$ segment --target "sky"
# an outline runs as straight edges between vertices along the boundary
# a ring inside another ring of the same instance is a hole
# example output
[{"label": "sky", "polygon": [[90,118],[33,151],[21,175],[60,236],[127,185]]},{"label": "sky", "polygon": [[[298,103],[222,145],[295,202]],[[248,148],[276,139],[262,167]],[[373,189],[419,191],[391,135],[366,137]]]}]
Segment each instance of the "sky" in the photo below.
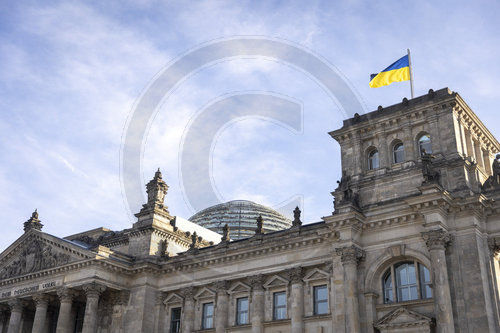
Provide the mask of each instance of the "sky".
[{"label": "sky", "polygon": [[[499,92],[495,84],[500,75],[499,3],[494,1],[230,1],[110,1],[0,1],[0,215],[2,226],[0,249],[4,249],[22,235],[24,223],[37,208],[46,232],[60,237],[100,227],[118,230],[131,227],[141,202],[128,202],[124,183],[128,181],[122,172],[124,141],[138,106],[156,80],[167,73],[171,64],[203,46],[240,38],[272,40],[297,46],[326,63],[339,75],[359,101],[360,114],[397,103],[410,94],[408,81],[377,89],[368,88],[369,75],[380,71],[411,50],[416,96],[445,87],[458,92],[498,139],[500,135],[497,119]],[[293,198],[299,198],[305,223],[319,221],[334,210],[331,195],[341,174],[339,145],[326,133],[341,127],[346,114],[337,96],[333,95],[307,71],[293,63],[261,54],[252,56],[232,56],[198,68],[165,94],[146,122],[144,136],[134,138],[140,149],[140,172],[137,176],[142,186],[150,180],[159,166],[169,187],[166,202],[172,215],[189,218],[203,202],[193,202],[193,189],[199,197],[206,197],[197,169],[181,161],[182,152],[202,153],[202,144],[186,147],[187,139],[199,115],[219,101],[247,93],[257,93],[294,101],[301,107],[300,124],[294,128],[265,117],[252,115],[226,121],[213,137],[207,137],[211,154],[199,162],[209,166],[210,183],[218,201],[245,199],[280,209]],[[236,102],[231,106],[237,111],[244,107]],[[145,199],[143,186],[139,198]],[[256,103],[255,110],[265,107]]]}]

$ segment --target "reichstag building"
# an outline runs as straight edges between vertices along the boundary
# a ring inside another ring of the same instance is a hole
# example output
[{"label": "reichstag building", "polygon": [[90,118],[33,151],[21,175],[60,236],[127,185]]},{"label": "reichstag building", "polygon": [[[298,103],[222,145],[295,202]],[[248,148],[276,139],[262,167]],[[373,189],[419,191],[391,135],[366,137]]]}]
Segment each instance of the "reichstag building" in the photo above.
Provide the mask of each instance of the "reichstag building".
[{"label": "reichstag building", "polygon": [[270,209],[247,201],[231,202],[216,208],[204,210],[189,220],[171,214],[168,208],[167,184],[158,170],[146,187],[148,197],[131,228],[119,231],[100,228],[60,238],[43,232],[42,218],[36,211],[24,224],[19,223],[20,237],[0,254],[0,333],[139,333],[184,333],[199,332],[266,333],[439,332],[499,332],[500,240],[500,154],[500,144],[457,92],[444,88],[397,104],[344,120],[342,127],[329,133],[341,146],[342,178],[333,187],[334,210],[330,216],[318,217],[318,223],[302,224],[300,209],[295,209],[293,221]]}]

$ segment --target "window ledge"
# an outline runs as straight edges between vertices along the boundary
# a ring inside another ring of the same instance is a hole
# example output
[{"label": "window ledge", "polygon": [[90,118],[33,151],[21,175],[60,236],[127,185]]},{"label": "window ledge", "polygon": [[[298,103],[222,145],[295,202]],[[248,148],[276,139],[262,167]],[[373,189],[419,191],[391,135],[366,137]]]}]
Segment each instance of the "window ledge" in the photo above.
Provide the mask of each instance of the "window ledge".
[{"label": "window ledge", "polygon": [[264,326],[273,326],[278,325],[287,324],[291,322],[291,319],[281,319],[279,320],[275,320],[264,322]]},{"label": "window ledge", "polygon": [[432,298],[428,298],[430,299],[422,299],[407,301],[401,302],[397,302],[385,304],[380,304],[376,305],[376,310],[382,309],[386,309],[397,308],[402,306],[421,305],[434,304],[434,299]]},{"label": "window ledge", "polygon": [[304,317],[304,321],[310,321],[326,319],[331,319],[331,313],[327,313],[325,314],[313,315]]},{"label": "window ledge", "polygon": [[251,324],[242,324],[240,325],[235,325],[227,328],[227,331],[231,332],[232,331],[237,331],[241,329],[246,329],[251,328]]}]

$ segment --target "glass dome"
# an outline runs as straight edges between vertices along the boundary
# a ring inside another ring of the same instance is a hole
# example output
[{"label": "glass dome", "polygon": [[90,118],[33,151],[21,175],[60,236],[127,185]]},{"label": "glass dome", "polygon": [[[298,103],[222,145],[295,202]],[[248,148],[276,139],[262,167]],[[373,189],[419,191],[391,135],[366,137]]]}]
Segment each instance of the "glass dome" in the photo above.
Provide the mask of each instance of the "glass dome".
[{"label": "glass dome", "polygon": [[280,213],[271,208],[245,200],[235,200],[224,203],[215,205],[198,212],[188,220],[222,235],[224,225],[228,224],[230,231],[230,239],[235,240],[250,237],[254,235],[257,224],[256,219],[262,214],[264,233],[282,230],[290,228],[293,224],[290,220]]}]

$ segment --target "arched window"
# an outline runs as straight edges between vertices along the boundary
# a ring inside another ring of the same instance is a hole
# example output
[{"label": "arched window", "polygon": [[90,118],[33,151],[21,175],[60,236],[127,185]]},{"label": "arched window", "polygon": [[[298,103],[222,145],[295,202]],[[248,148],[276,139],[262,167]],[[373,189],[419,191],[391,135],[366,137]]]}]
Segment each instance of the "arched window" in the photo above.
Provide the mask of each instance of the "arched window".
[{"label": "arched window", "polygon": [[424,151],[429,154],[433,153],[432,152],[431,139],[429,135],[427,134],[423,135],[418,139],[419,151],[421,157]]},{"label": "arched window", "polygon": [[393,159],[394,163],[399,163],[404,161],[405,159],[405,154],[404,147],[403,143],[399,142],[400,143],[396,143],[393,147]]},{"label": "arched window", "polygon": [[379,155],[378,150],[374,149],[373,149],[369,152],[368,157],[368,169],[371,170],[378,169],[379,167]]},{"label": "arched window", "polygon": [[407,301],[432,298],[432,288],[430,276],[430,273],[427,267],[415,261],[405,261],[393,265],[387,270],[383,276],[382,283],[383,287],[384,303],[402,302]]}]

